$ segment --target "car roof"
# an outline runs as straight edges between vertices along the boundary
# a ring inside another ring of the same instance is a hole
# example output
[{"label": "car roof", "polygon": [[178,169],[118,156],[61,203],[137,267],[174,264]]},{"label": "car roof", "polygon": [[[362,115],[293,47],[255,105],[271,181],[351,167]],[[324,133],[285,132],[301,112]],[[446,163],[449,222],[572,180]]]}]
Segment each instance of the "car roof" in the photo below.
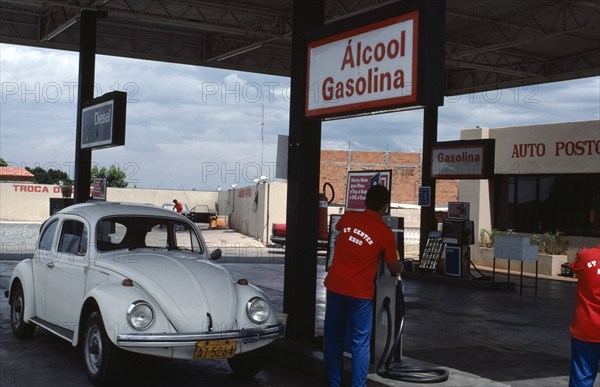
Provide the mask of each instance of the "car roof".
[{"label": "car roof", "polygon": [[172,211],[168,210],[152,205],[147,204],[129,203],[99,201],[97,202],[89,202],[71,205],[61,210],[56,214],[66,214],[77,215],[85,218],[92,223],[96,223],[100,219],[109,216],[145,216],[168,217],[177,220],[182,220],[186,218]]}]

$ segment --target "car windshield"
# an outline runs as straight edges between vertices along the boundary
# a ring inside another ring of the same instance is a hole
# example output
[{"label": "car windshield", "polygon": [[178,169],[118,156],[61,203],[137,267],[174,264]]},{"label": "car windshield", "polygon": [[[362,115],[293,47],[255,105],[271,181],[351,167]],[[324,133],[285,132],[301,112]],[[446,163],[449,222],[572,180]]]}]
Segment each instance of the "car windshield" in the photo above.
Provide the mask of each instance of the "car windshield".
[{"label": "car windshield", "polygon": [[204,250],[200,241],[195,231],[190,224],[168,218],[146,217],[128,217],[121,216],[104,218],[97,223],[96,236],[97,250],[101,252],[122,249],[135,249],[146,248],[190,251],[201,254]]}]

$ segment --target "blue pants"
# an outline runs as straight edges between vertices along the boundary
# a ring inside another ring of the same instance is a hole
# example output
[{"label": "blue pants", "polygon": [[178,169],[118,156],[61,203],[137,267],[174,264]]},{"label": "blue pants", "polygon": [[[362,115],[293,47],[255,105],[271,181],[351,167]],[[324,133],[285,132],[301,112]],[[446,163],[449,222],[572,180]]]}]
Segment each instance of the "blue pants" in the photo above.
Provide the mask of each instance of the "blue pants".
[{"label": "blue pants", "polygon": [[370,358],[370,341],[372,325],[372,301],[341,295],[328,290],[327,294],[324,333],[324,353],[329,383],[329,387],[340,387],[342,382],[344,342],[346,334],[351,335],[352,370],[352,387],[365,387],[368,373]]},{"label": "blue pants", "polygon": [[600,343],[583,341],[572,337],[571,340],[571,362],[569,387],[592,387],[598,371],[598,367],[600,359]]}]

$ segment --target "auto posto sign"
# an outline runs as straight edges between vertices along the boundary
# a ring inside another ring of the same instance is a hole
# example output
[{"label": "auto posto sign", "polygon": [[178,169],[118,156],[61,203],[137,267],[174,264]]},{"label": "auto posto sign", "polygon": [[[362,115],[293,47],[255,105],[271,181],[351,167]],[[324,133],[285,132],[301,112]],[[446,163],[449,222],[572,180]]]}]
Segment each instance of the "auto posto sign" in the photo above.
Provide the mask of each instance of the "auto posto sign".
[{"label": "auto posto sign", "polygon": [[[404,3],[378,10],[366,18],[375,21],[364,24],[364,15],[359,19],[347,21],[342,25],[332,27],[324,33],[343,30],[312,41],[308,45],[307,82],[305,114],[308,118],[331,118],[385,111],[441,105],[443,101],[442,83],[443,75],[443,13],[443,1],[422,2]],[[431,28],[424,31],[423,24]],[[428,3],[430,7],[426,8],[422,3]],[[402,13],[407,7],[411,10]],[[363,25],[356,26],[360,21]]]}]

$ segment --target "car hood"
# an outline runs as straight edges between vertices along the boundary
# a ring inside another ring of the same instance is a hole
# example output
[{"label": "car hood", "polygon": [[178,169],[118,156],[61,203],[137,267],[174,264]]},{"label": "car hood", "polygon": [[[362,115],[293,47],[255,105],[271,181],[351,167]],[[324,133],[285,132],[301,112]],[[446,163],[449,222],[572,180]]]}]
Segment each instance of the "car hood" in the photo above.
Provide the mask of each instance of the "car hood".
[{"label": "car hood", "polygon": [[183,252],[172,252],[164,253],[155,251],[147,252],[138,251],[127,259],[117,260],[110,259],[97,261],[96,265],[112,270],[133,280],[135,284],[141,287],[153,298],[177,331],[181,333],[200,332],[208,332],[210,327],[216,331],[233,329],[235,325],[237,305],[237,299],[236,290],[232,279],[226,270],[215,264],[198,258],[194,255]]}]

